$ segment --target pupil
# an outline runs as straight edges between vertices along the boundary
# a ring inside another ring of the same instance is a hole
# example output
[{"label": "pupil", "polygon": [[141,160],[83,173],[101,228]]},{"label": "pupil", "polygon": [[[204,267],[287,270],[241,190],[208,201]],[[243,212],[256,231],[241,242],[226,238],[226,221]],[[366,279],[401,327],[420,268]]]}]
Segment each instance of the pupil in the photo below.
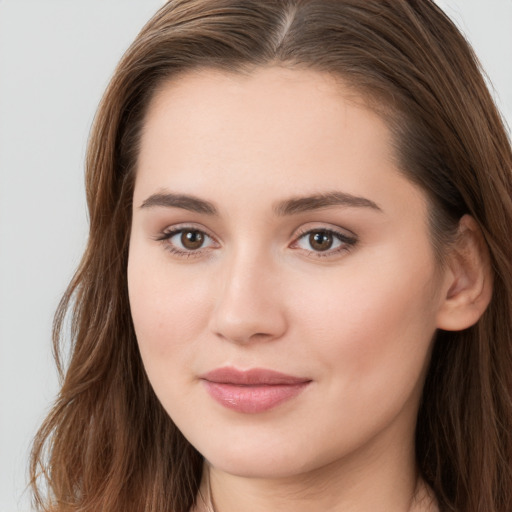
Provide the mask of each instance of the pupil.
[{"label": "pupil", "polygon": [[198,231],[184,231],[181,236],[181,242],[184,247],[188,249],[197,249],[201,247],[203,243],[204,239],[203,234]]},{"label": "pupil", "polygon": [[312,248],[319,251],[323,251],[327,250],[332,247],[333,242],[333,238],[331,234],[324,232],[315,232],[310,235],[310,244]]}]

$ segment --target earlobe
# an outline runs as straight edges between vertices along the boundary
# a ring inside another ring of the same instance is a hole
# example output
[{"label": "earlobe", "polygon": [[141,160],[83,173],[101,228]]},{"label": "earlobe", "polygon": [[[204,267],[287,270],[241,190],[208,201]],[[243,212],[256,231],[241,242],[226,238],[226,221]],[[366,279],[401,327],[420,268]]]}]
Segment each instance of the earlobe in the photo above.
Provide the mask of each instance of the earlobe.
[{"label": "earlobe", "polygon": [[460,220],[457,238],[454,244],[448,251],[446,267],[446,277],[443,291],[442,302],[437,315],[437,328],[446,330],[456,331],[465,329],[475,324],[483,314],[491,299],[493,286],[489,252],[480,228],[474,219],[468,215],[464,215]]}]

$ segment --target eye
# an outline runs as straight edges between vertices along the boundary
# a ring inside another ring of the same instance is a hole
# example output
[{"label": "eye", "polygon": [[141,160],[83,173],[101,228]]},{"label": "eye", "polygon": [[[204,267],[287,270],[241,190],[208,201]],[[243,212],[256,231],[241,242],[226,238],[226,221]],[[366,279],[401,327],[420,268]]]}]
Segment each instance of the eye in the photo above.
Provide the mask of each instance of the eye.
[{"label": "eye", "polygon": [[199,231],[193,230],[182,230],[181,234],[173,236],[172,238],[179,238],[179,242],[182,248],[189,250],[196,250],[202,247],[204,243],[206,238],[205,234]]},{"label": "eye", "polygon": [[321,228],[306,231],[299,236],[293,244],[291,248],[296,248],[304,250],[310,253],[314,253],[318,256],[329,256],[348,251],[357,241],[356,236],[349,236],[343,233],[334,230]]},{"label": "eye", "polygon": [[203,250],[217,245],[213,238],[201,230],[190,227],[177,227],[165,231],[157,240],[165,242],[167,250],[175,254],[187,256],[195,255],[199,253]]}]

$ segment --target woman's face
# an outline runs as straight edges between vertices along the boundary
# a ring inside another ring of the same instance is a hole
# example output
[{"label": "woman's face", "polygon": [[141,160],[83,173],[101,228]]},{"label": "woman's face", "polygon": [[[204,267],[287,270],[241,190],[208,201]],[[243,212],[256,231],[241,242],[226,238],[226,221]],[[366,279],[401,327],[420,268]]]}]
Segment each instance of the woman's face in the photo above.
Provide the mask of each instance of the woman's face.
[{"label": "woman's face", "polygon": [[357,464],[399,453],[411,456],[416,413],[446,279],[436,266],[429,233],[425,195],[398,171],[388,130],[384,122],[331,77],[316,72],[269,67],[244,76],[206,70],[187,74],[166,84],[153,99],[144,126],[136,176],[128,273],[131,311],[146,372],[162,405],[186,437],[216,468],[236,475],[276,477],[304,473],[333,464]]}]

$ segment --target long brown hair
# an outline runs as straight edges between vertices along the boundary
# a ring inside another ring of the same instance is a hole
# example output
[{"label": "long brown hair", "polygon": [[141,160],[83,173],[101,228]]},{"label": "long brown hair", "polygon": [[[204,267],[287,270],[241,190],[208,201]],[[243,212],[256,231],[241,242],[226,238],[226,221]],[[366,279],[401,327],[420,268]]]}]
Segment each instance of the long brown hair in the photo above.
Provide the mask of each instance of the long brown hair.
[{"label": "long brown hair", "polygon": [[[85,255],[56,313],[54,332],[55,351],[63,385],[54,407],[35,439],[31,462],[32,483],[37,510],[95,512],[187,512],[194,502],[201,476],[202,457],[183,437],[156,399],[143,369],[130,315],[126,273],[133,187],[141,127],[149,103],[158,85],[184,71],[211,67],[237,73],[248,72],[258,66],[278,65],[332,73],[360,92],[385,119],[394,134],[402,172],[424,189],[430,200],[432,239],[438,255],[463,214],[470,213],[479,224],[489,249],[494,277],[494,291],[490,306],[476,325],[461,332],[438,332],[419,413],[416,440],[417,463],[422,476],[434,490],[442,510],[465,512],[510,512],[512,508],[512,274],[511,262],[512,190],[512,153],[506,131],[489,93],[472,50],[447,16],[429,0],[171,0],[148,22],[120,62],[98,110],[90,138],[86,167],[87,198],[90,215],[90,235]],[[60,342],[70,323],[72,344],[66,372],[59,353]]]}]

